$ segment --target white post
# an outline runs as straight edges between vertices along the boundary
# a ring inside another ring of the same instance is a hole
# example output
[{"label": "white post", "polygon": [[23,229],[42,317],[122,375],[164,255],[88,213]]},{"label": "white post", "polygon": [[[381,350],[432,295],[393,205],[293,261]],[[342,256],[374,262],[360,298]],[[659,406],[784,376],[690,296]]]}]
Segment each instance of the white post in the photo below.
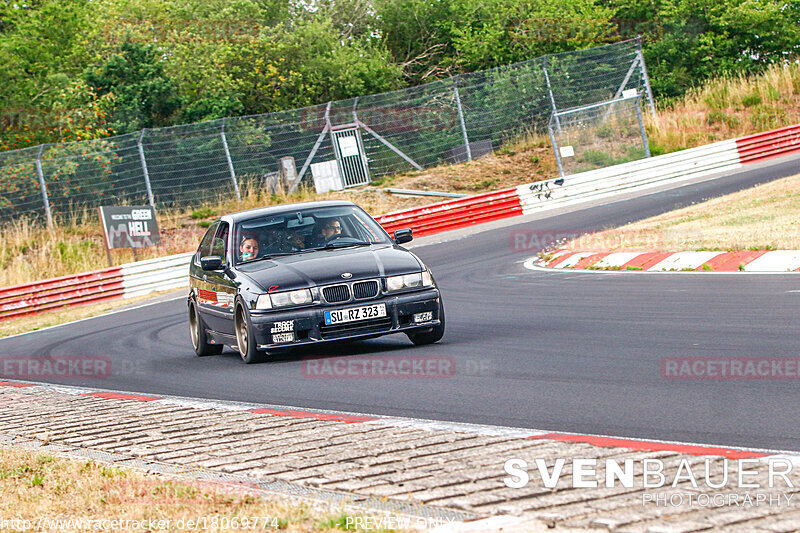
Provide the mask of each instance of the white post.
[{"label": "white post", "polygon": [[143,137],[146,130],[143,129],[138,140],[138,149],[144,177],[146,188],[147,193],[150,205],[155,208],[154,199],[149,176],[145,155],[143,148]]},{"label": "white post", "polygon": [[237,181],[233,164],[228,145],[225,132],[225,117],[222,120],[222,126],[221,137],[227,162],[229,170],[231,176],[231,180],[233,184],[236,196],[238,202],[241,202],[241,197],[239,187]]},{"label": "white post", "polygon": [[36,169],[41,190],[43,198],[44,206],[46,217],[47,225],[50,230],[53,230],[53,220],[47,191],[41,164],[41,156],[43,151],[44,145],[40,145],[36,161]]},{"label": "white post", "polygon": [[459,77],[457,74],[454,78],[454,91],[461,127],[464,140],[467,157],[468,161],[472,161],[471,147],[470,146],[464,118],[460,96],[458,88],[458,81]]}]

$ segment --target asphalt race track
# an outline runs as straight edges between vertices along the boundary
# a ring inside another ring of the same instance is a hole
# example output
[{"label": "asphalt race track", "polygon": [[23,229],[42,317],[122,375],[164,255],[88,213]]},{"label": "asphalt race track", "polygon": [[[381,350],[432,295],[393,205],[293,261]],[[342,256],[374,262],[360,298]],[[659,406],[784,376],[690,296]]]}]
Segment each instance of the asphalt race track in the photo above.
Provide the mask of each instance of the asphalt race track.
[{"label": "asphalt race track", "polygon": [[[800,171],[800,162],[795,159],[714,180],[607,205],[479,232],[464,238],[413,249],[432,269],[445,297],[448,331],[440,344],[416,348],[402,335],[303,352],[262,365],[245,365],[231,349],[216,357],[196,358],[191,350],[185,300],[174,300],[0,341],[1,356],[88,356],[111,362],[111,372],[74,378],[48,379],[32,376],[27,379],[106,389],[187,396],[573,432],[800,451],[798,379],[742,380],[672,380],[661,377],[661,358],[690,357],[800,357],[800,276],[538,272],[525,269],[521,263],[538,251],[535,247],[522,254],[513,247],[517,233],[535,231],[537,235],[593,230],[619,225]],[[420,378],[339,378],[309,373],[308,356],[316,355],[334,366],[337,361],[427,359],[452,364],[445,376]]]}]

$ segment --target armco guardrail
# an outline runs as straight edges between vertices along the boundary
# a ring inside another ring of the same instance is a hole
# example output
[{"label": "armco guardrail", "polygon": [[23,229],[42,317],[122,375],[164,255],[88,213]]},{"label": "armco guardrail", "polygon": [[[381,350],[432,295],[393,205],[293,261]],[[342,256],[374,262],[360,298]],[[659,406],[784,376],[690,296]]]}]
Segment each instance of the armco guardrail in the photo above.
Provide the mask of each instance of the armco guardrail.
[{"label": "armco guardrail", "polygon": [[800,150],[800,125],[794,125],[762,133],[747,136],[736,140],[737,149],[741,162],[745,164],[752,163],[783,155]]},{"label": "armco guardrail", "polygon": [[[744,165],[800,151],[800,124],[749,136],[570,176],[438,203],[422,207],[378,216],[376,220],[390,233],[401,228],[412,228],[418,237],[534,212],[612,196],[621,192],[648,188],[736,169]],[[191,252],[127,264],[117,267],[44,281],[0,289],[0,320],[32,314],[56,308],[95,302],[113,298],[133,297],[159,290],[166,290],[187,286]]]},{"label": "armco guardrail", "polygon": [[422,236],[522,214],[522,208],[516,188],[510,188],[461,199],[443,202],[409,210],[377,216],[376,219],[390,234],[397,229],[412,228],[416,236]]},{"label": "armco guardrail", "polygon": [[116,298],[128,298],[142,295],[159,290],[166,290],[188,285],[188,266],[192,253],[184,253],[165,257],[141,261],[110,268],[0,289],[0,320],[20,317],[54,309],[99,302]]},{"label": "armco guardrail", "polygon": [[0,289],[0,320],[28,315],[52,309],[80,304],[92,303],[112,298],[121,297],[124,292],[121,269],[116,267],[38,282],[4,288]]}]

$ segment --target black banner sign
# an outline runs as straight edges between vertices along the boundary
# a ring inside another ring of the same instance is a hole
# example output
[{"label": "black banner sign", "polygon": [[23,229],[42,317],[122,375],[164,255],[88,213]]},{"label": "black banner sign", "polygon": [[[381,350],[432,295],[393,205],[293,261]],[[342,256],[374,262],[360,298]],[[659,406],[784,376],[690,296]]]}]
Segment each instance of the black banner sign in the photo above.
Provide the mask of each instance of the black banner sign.
[{"label": "black banner sign", "polygon": [[155,209],[150,206],[111,206],[107,207],[100,207],[100,213],[101,221],[104,227],[108,249],[123,248],[139,248],[156,245],[160,242],[159,230],[156,219]]}]

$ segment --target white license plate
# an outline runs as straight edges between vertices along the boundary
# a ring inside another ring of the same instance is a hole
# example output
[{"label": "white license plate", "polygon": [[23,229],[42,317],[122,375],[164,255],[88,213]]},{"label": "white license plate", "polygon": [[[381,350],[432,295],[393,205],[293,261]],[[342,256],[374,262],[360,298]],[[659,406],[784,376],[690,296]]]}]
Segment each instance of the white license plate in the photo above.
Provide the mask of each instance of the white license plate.
[{"label": "white license plate", "polygon": [[272,334],[273,343],[278,344],[276,343],[292,342],[295,340],[294,336],[294,332],[287,333]]},{"label": "white license plate", "polygon": [[351,308],[329,311],[325,311],[324,316],[326,325],[331,325],[383,317],[387,316],[386,313],[386,307],[384,303]]}]

